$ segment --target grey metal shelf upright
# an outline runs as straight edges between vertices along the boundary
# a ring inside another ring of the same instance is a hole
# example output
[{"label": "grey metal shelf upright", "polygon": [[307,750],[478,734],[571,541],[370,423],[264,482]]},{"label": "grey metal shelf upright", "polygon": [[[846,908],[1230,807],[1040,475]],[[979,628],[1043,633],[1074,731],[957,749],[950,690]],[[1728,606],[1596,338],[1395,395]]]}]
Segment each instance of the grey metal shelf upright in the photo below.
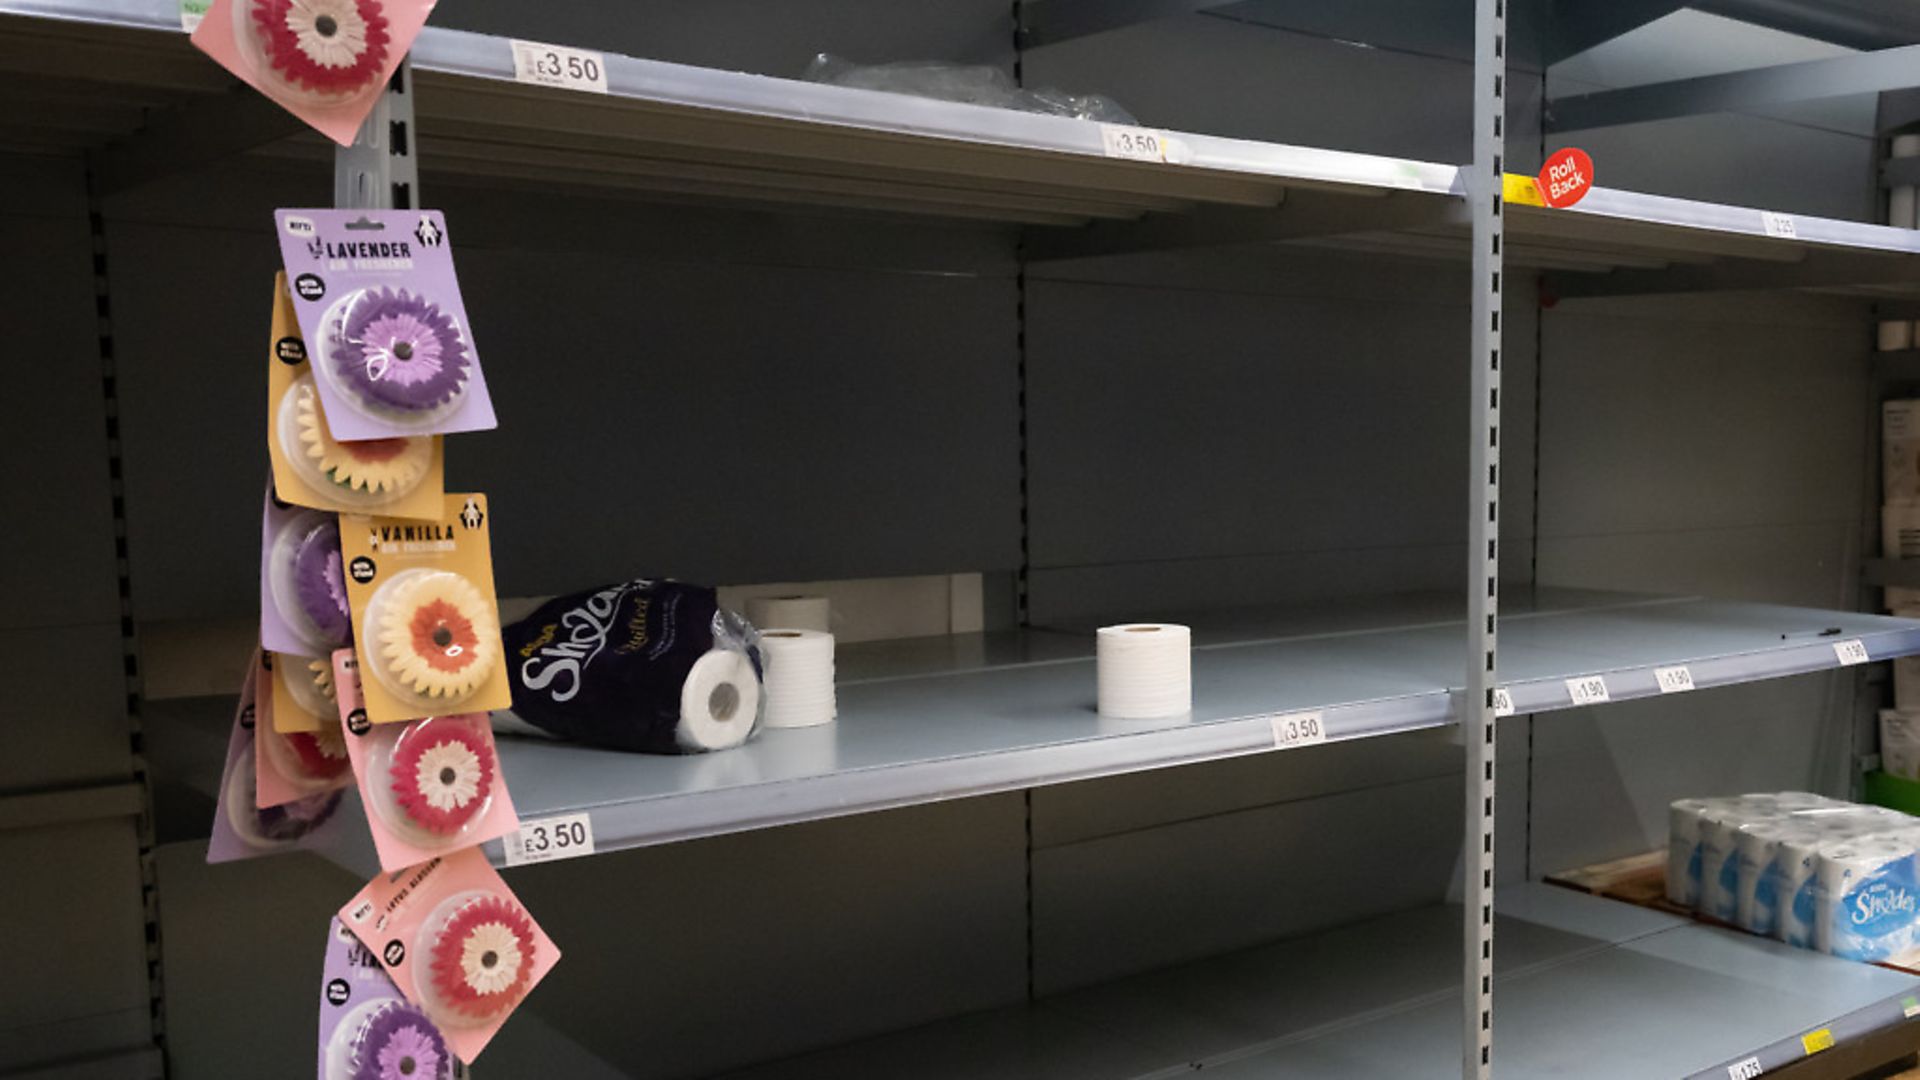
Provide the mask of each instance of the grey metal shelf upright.
[{"label": "grey metal shelf upright", "polygon": [[[1659,696],[1661,669],[1684,665],[1702,689],[1823,670],[1858,662],[1833,646],[1854,641],[1871,661],[1920,653],[1920,621],[1684,597],[1532,590],[1499,596],[1502,286],[1509,267],[1550,272],[1563,297],[1736,287],[1860,289],[1920,281],[1920,232],[1748,208],[1601,188],[1569,211],[1505,203],[1509,0],[1473,0],[1472,163],[1461,166],[1168,130],[1165,164],[1110,159],[1098,124],[607,54],[604,97],[518,83],[506,38],[430,26],[360,144],[335,156],[335,202],[349,206],[420,205],[418,149],[439,169],[503,187],[1017,224],[1033,263],[1242,241],[1448,259],[1469,267],[1467,592],[1304,611],[1260,611],[1196,620],[1196,712],[1180,722],[1112,725],[1087,709],[1093,666],[1086,627],[1064,625],[843,648],[840,723],[829,729],[769,732],[741,750],[702,758],[620,758],[558,744],[515,742],[502,750],[522,816],[588,812],[602,852],[1276,750],[1275,720],[1317,712],[1330,742],[1457,724],[1465,748],[1463,902],[1321,933],[845,1046],[739,1074],[756,1080],[831,1075],[1136,1077],[1204,1069],[1227,1076],[1378,1076],[1407,1060],[1457,1059],[1466,1078],[1564,1068],[1570,1046],[1592,1077],[1777,1067],[1806,1056],[1802,1034],[1824,1030],[1843,1042],[1908,1023],[1920,981],[1533,884],[1494,890],[1497,717],[1574,707],[1574,683],[1601,676],[1612,702]],[[6,125],[12,139],[54,150],[89,149],[102,195],[240,154],[305,162],[329,152],[185,47],[170,0],[0,0],[0,67],[39,111]],[[1623,30],[1644,12],[1576,30],[1580,42]],[[1515,989],[1495,1050],[1493,991]],[[1712,1030],[1679,1029],[1672,1018],[1706,1007]],[[1087,30],[1061,18],[1028,26],[1054,36]],[[1185,11],[1209,5],[1169,0],[1141,12]],[[1573,998],[1599,1003],[1585,1013],[1555,1007]],[[363,850],[333,855],[364,870]]]}]

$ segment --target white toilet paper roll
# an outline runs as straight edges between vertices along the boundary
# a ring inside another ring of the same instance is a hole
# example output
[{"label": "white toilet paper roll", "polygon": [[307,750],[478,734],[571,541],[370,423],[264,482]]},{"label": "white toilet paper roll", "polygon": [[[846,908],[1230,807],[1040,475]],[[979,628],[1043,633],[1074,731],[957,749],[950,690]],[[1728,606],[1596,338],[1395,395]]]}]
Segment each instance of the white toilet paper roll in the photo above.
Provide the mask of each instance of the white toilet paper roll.
[{"label": "white toilet paper roll", "polygon": [[1791,893],[1784,893],[1782,855],[1786,841],[1792,838],[1813,844],[1826,837],[1825,831],[1800,816],[1790,816],[1782,820],[1744,826],[1736,839],[1738,860],[1735,923],[1751,932],[1771,936],[1777,934],[1783,894],[1790,900]]},{"label": "white toilet paper roll", "polygon": [[765,664],[766,724],[769,728],[798,728],[830,723],[837,715],[834,663],[835,642],[832,634],[814,630],[774,629],[761,633],[760,646]]},{"label": "white toilet paper roll", "polygon": [[746,603],[747,618],[757,629],[794,629],[826,632],[830,631],[830,608],[828,598],[820,596],[751,597]]},{"label": "white toilet paper roll", "polygon": [[1136,623],[1102,627],[1097,632],[1096,664],[1098,712],[1104,717],[1119,719],[1158,719],[1178,716],[1192,711],[1190,628],[1176,624]]},{"label": "white toilet paper roll", "polygon": [[1878,324],[1877,339],[1877,347],[1879,351],[1898,351],[1912,348],[1914,344],[1914,322],[1907,320],[1883,320]]},{"label": "white toilet paper roll", "polygon": [[694,665],[681,689],[681,715],[675,738],[683,749],[698,751],[720,750],[740,745],[751,735],[759,712],[761,685],[751,660],[745,652],[718,649],[707,652]]},{"label": "white toilet paper roll", "polygon": [[1920,780],[1920,713],[1901,709],[1884,709],[1879,712],[1880,751],[1883,771],[1910,780]]}]

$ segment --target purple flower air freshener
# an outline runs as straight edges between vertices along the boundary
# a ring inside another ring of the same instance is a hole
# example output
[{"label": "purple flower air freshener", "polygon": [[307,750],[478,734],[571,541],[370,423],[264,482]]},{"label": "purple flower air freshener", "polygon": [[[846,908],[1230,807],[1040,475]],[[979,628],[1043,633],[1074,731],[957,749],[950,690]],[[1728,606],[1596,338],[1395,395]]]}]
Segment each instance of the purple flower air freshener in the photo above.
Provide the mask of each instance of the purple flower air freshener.
[{"label": "purple flower air freshener", "polygon": [[[276,506],[270,497],[265,510],[263,534],[261,640],[269,650],[307,656],[324,656],[351,643],[351,623],[347,605],[337,519],[325,512]],[[317,712],[316,702],[303,702],[303,706]]]},{"label": "purple flower air freshener", "polygon": [[288,295],[307,347],[328,437],[351,453],[355,445],[395,439],[493,429],[496,419],[474,333],[474,316],[464,304],[446,217],[436,210],[282,209],[275,212]]},{"label": "purple flower air freshener", "polygon": [[344,580],[339,532],[336,521],[328,520],[315,525],[296,545],[293,556],[293,575],[296,597],[301,611],[326,638],[334,649],[351,644],[350,617]]},{"label": "purple flower air freshener", "polygon": [[382,1006],[359,1028],[351,1056],[353,1080],[444,1080],[451,1075],[451,1055],[438,1029],[419,1008],[395,1001]]},{"label": "purple flower air freshener", "polygon": [[325,367],[339,388],[364,409],[400,422],[438,418],[457,406],[467,389],[471,366],[463,334],[453,317],[425,296],[404,288],[366,289],[346,299],[329,316]]}]

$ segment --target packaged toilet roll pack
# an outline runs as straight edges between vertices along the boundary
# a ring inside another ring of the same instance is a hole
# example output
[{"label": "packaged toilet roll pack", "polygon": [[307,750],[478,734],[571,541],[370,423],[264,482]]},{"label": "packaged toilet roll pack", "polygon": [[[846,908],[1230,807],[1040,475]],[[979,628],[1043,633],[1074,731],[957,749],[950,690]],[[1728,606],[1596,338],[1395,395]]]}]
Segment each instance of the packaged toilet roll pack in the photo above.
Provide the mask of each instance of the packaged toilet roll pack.
[{"label": "packaged toilet roll pack", "polygon": [[1667,894],[1670,900],[1753,932],[1849,959],[1909,963],[1920,957],[1920,821],[1890,809],[1847,803],[1802,791],[1677,800],[1671,804]]},{"label": "packaged toilet roll pack", "polygon": [[736,614],[719,608],[714,588],[664,580],[639,579],[557,598],[503,629],[516,718],[548,734],[593,746],[649,753],[680,754],[726,749],[746,742],[763,718],[762,667],[756,632]]}]

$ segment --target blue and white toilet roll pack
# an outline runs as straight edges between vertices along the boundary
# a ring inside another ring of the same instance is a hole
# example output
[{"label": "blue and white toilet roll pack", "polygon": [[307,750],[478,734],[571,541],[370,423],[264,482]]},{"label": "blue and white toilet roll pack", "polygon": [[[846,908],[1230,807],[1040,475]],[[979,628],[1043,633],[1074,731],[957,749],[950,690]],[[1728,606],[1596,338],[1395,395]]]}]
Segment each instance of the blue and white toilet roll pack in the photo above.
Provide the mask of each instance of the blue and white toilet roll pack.
[{"label": "blue and white toilet roll pack", "polygon": [[1815,872],[1814,909],[1814,948],[1848,960],[1879,961],[1907,959],[1920,943],[1920,882],[1916,881],[1916,835],[1911,829],[1854,840],[1831,841],[1819,847]]}]

